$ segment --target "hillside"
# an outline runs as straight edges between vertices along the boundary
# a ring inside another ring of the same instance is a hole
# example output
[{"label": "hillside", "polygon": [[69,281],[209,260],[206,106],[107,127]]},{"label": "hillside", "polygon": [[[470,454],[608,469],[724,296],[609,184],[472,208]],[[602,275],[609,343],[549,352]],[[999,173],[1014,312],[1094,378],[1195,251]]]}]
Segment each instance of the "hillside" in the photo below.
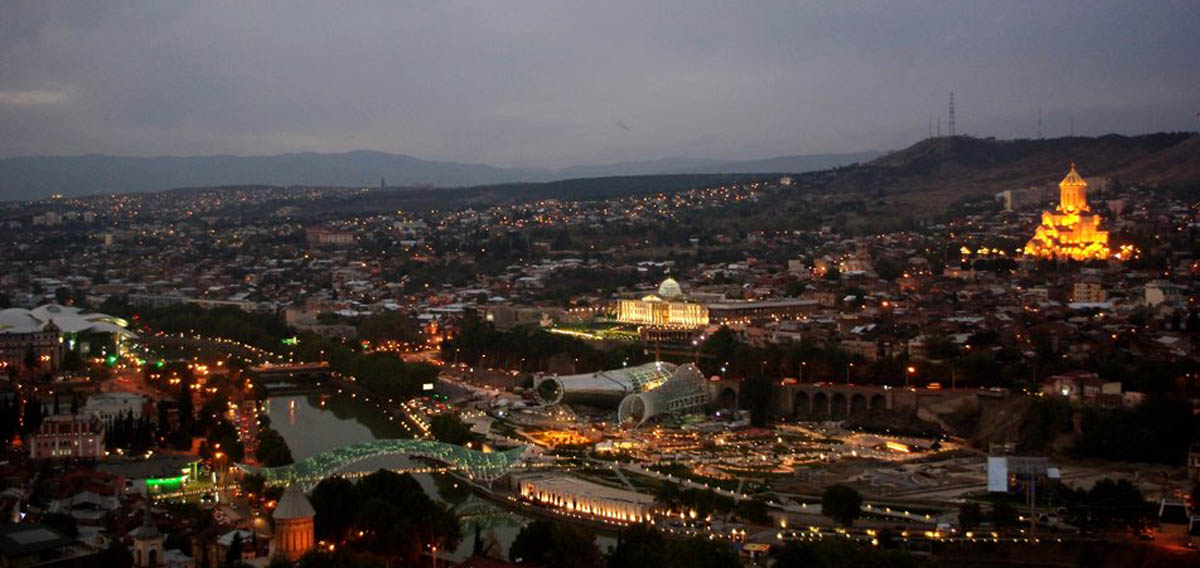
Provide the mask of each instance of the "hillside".
[{"label": "hillside", "polygon": [[383,178],[389,187],[460,187],[515,183],[532,183],[579,178],[664,175],[778,172],[801,173],[865,161],[878,156],[878,152],[788,156],[763,160],[729,161],[680,158],[590,166],[575,166],[559,170],[503,168],[483,164],[435,161],[373,151],[359,151],[335,154],[300,153],[271,156],[123,157],[99,155],[68,157],[20,157],[0,159],[0,201],[38,199],[57,193],[67,196],[113,193],[133,193],[178,188],[264,185],[295,186],[378,187]]},{"label": "hillside", "polygon": [[1163,184],[1200,184],[1200,137],[1193,133],[1160,133],[1140,136],[1070,137],[1040,140],[1007,140],[981,139],[964,136],[926,139],[902,150],[887,154],[865,164],[843,168],[821,180],[818,185],[831,191],[883,191],[889,195],[906,194],[909,200],[948,203],[959,197],[989,194],[1008,189],[1058,182],[1072,162],[1086,177],[1116,177],[1123,181]]},{"label": "hillside", "polygon": [[[585,200],[660,193],[671,193],[694,188],[775,180],[781,176],[777,174],[693,174],[588,178],[539,183],[500,184],[459,188],[392,188],[382,191],[372,191],[322,200],[319,207],[307,207],[301,215],[315,217],[333,217],[349,214],[369,214],[390,211],[413,211],[467,207],[482,208],[503,203],[526,202],[544,199],[572,199]],[[218,213],[231,216],[251,216],[266,215],[279,206],[275,202],[249,207],[240,205]]]}]

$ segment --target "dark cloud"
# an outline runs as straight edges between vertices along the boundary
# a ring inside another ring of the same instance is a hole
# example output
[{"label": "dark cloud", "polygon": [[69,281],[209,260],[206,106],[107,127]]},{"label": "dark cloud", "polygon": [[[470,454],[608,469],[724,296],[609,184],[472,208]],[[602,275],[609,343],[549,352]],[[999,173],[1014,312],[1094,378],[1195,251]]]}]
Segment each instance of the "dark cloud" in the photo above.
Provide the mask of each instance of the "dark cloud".
[{"label": "dark cloud", "polygon": [[796,1],[748,2],[198,2],[91,3],[7,2],[0,9],[0,155],[106,153],[129,155],[338,151],[367,148],[431,158],[526,166],[553,166],[675,156],[733,158],[900,147],[925,134],[929,117],[945,116],[947,92],[957,92],[960,131],[979,135],[1032,136],[1040,105],[1049,135],[1064,134],[1073,118],[1077,134],[1196,129],[1200,78],[1200,5],[1193,1],[979,2],[831,2],[812,8]]}]

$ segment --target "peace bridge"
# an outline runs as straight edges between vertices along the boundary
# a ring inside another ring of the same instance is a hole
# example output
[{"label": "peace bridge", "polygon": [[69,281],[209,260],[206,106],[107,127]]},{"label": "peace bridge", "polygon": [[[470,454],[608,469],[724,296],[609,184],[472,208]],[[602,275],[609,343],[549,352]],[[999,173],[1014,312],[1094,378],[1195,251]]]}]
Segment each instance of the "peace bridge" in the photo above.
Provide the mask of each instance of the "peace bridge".
[{"label": "peace bridge", "polygon": [[419,439],[381,439],[341,447],[316,454],[290,465],[275,467],[257,467],[239,464],[239,468],[246,473],[262,475],[269,485],[286,485],[294,483],[307,488],[332,475],[346,472],[348,468],[359,462],[381,456],[414,456],[431,459],[446,464],[450,469],[465,472],[470,479],[490,483],[505,475],[520,463],[527,446],[523,446],[500,452],[486,452],[436,441]]}]

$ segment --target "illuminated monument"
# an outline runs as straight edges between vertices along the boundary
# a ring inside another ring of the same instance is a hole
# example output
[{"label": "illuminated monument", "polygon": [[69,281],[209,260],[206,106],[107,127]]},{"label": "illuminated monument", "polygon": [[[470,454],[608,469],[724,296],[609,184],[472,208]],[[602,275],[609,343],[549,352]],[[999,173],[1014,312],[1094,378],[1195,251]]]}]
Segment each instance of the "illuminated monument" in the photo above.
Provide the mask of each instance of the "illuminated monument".
[{"label": "illuminated monument", "polygon": [[707,308],[700,304],[687,301],[678,282],[669,277],[660,284],[657,295],[648,295],[640,299],[628,299],[617,301],[617,322],[657,327],[670,327],[684,329],[693,329],[705,326],[710,322]]},{"label": "illuminated monument", "polygon": [[1069,172],[1060,183],[1060,203],[1055,211],[1044,211],[1041,224],[1026,245],[1024,251],[1027,256],[1064,260],[1101,260],[1110,258],[1111,254],[1108,244],[1108,232],[1100,229],[1101,216],[1092,213],[1087,202],[1087,183],[1077,172],[1073,163]]}]

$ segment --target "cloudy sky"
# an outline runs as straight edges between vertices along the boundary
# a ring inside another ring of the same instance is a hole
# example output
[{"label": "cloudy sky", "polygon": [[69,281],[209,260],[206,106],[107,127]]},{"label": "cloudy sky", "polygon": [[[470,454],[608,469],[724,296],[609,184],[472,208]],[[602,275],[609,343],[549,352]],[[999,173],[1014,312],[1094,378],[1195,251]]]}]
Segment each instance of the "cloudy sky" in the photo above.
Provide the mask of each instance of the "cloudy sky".
[{"label": "cloudy sky", "polygon": [[4,0],[0,13],[0,156],[101,153],[124,155],[270,154],[299,151],[381,150],[432,159],[546,167],[683,156],[736,159],[793,154],[900,148],[926,135],[930,118],[945,117],[948,91],[956,93],[959,132],[985,136],[1032,137],[1040,105],[1046,135],[1089,134],[1200,129],[1200,3],[1194,0],[938,2],[778,1],[425,1],[253,2],[239,1],[73,2]]}]

